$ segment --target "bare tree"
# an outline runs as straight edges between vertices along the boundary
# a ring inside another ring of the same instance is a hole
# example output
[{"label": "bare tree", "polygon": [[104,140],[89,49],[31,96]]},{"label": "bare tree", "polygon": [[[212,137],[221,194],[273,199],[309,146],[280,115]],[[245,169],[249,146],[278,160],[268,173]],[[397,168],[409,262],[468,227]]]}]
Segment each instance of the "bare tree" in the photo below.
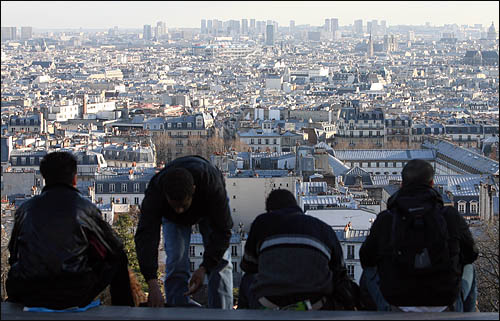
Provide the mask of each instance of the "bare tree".
[{"label": "bare tree", "polygon": [[499,225],[499,221],[497,216],[492,222],[484,222],[480,229],[480,233],[476,240],[479,251],[479,257],[475,265],[477,277],[478,291],[478,307],[481,312],[499,312]]}]

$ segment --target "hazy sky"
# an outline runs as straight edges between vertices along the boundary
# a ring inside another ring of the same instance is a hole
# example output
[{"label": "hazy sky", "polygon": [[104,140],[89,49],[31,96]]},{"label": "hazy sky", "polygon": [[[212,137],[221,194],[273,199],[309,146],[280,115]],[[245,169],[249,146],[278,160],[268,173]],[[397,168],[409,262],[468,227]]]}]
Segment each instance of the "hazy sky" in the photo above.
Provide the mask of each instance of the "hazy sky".
[{"label": "hazy sky", "polygon": [[76,1],[1,1],[1,26],[31,26],[35,28],[110,28],[114,26],[126,28],[141,28],[145,24],[154,24],[158,21],[166,21],[168,27],[200,27],[200,19],[216,19],[224,21],[232,19],[253,18],[260,20],[275,20],[282,26],[288,26],[290,20],[295,20],[296,25],[307,24],[318,26],[323,24],[325,18],[338,18],[341,26],[353,24],[354,19],[362,19],[365,25],[367,20],[386,20],[389,26],[401,24],[414,25],[423,25],[428,22],[435,26],[441,26],[445,24],[481,24],[487,28],[493,21],[497,30],[499,29],[499,1],[228,1]]}]

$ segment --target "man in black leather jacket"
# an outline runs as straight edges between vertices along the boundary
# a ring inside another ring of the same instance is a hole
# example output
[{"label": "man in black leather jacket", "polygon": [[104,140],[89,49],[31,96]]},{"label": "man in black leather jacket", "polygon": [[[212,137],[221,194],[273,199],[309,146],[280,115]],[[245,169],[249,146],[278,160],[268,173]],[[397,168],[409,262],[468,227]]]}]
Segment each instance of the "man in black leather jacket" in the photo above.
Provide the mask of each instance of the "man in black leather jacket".
[{"label": "man in black leather jacket", "polygon": [[[224,178],[221,172],[204,158],[197,156],[185,156],[168,163],[161,171],[151,178],[141,206],[141,213],[135,237],[136,249],[141,271],[149,286],[148,306],[154,307],[175,306],[192,306],[197,304],[189,296],[199,290],[202,285],[206,275],[208,275],[208,308],[232,309],[233,304],[232,287],[232,266],[230,254],[228,250],[233,223],[230,213]],[[204,248],[203,261],[189,279],[190,271],[189,250],[192,226],[198,224],[203,240]],[[158,282],[158,252],[161,225],[163,227],[164,245],[166,256],[166,274],[164,283],[166,302],[161,293]]]},{"label": "man in black leather jacket", "polygon": [[246,244],[244,256],[240,265],[245,274],[241,282],[238,309],[257,309],[265,307],[272,309],[315,310],[354,310],[358,303],[359,288],[348,275],[344,261],[342,248],[333,229],[321,220],[305,214],[297,204],[294,196],[290,191],[279,189],[271,192],[266,201],[266,213],[259,215],[252,223]]},{"label": "man in black leather jacket", "polygon": [[23,203],[15,213],[15,221],[10,241],[8,246],[10,253],[9,263],[11,267],[9,271],[6,286],[9,301],[33,307],[42,307],[59,310],[71,307],[83,307],[92,302],[100,292],[110,285],[110,289],[113,305],[134,306],[128,271],[128,261],[121,242],[109,224],[102,219],[98,208],[82,196],[76,188],[77,176],[77,162],[74,156],[67,152],[54,152],[46,155],[40,163],[40,170],[46,182],[41,194]]}]

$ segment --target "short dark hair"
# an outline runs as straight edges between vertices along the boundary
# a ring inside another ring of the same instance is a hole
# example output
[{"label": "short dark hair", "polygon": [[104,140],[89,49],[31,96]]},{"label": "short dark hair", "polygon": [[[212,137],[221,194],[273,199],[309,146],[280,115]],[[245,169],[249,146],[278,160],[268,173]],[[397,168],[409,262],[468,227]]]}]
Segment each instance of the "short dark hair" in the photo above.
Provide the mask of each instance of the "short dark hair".
[{"label": "short dark hair", "polygon": [[71,153],[67,152],[53,152],[44,156],[40,163],[40,171],[42,175],[46,182],[46,185],[50,185],[60,183],[72,185],[73,179],[77,172],[77,161],[75,157]]},{"label": "short dark hair", "polygon": [[191,173],[187,169],[183,168],[171,168],[166,170],[166,172],[161,179],[161,183],[164,189],[165,193],[169,198],[173,200],[180,201],[192,196],[194,192],[194,179]]},{"label": "short dark hair", "polygon": [[434,178],[435,173],[433,168],[431,164],[425,160],[419,159],[413,159],[407,163],[404,167],[402,171],[402,182],[403,186],[413,185],[420,184],[424,184],[429,185]]},{"label": "short dark hair", "polygon": [[285,189],[278,189],[272,191],[268,196],[266,200],[266,211],[269,212],[281,209],[290,207],[297,206],[297,202],[293,194],[289,191]]}]

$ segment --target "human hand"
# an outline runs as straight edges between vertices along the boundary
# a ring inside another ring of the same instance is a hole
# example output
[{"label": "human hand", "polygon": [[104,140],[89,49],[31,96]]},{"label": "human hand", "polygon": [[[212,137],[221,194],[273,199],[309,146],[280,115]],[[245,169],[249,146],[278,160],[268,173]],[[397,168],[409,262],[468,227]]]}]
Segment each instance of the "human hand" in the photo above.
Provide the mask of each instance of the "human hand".
[{"label": "human hand", "polygon": [[188,285],[189,289],[188,291],[183,294],[186,296],[196,293],[199,290],[203,283],[206,273],[206,269],[202,266],[196,270],[192,275]]},{"label": "human hand", "polygon": [[150,279],[152,280],[148,280],[149,292],[147,304],[148,304],[148,307],[165,307],[164,302],[165,302],[159,286],[158,281],[157,279]]}]

